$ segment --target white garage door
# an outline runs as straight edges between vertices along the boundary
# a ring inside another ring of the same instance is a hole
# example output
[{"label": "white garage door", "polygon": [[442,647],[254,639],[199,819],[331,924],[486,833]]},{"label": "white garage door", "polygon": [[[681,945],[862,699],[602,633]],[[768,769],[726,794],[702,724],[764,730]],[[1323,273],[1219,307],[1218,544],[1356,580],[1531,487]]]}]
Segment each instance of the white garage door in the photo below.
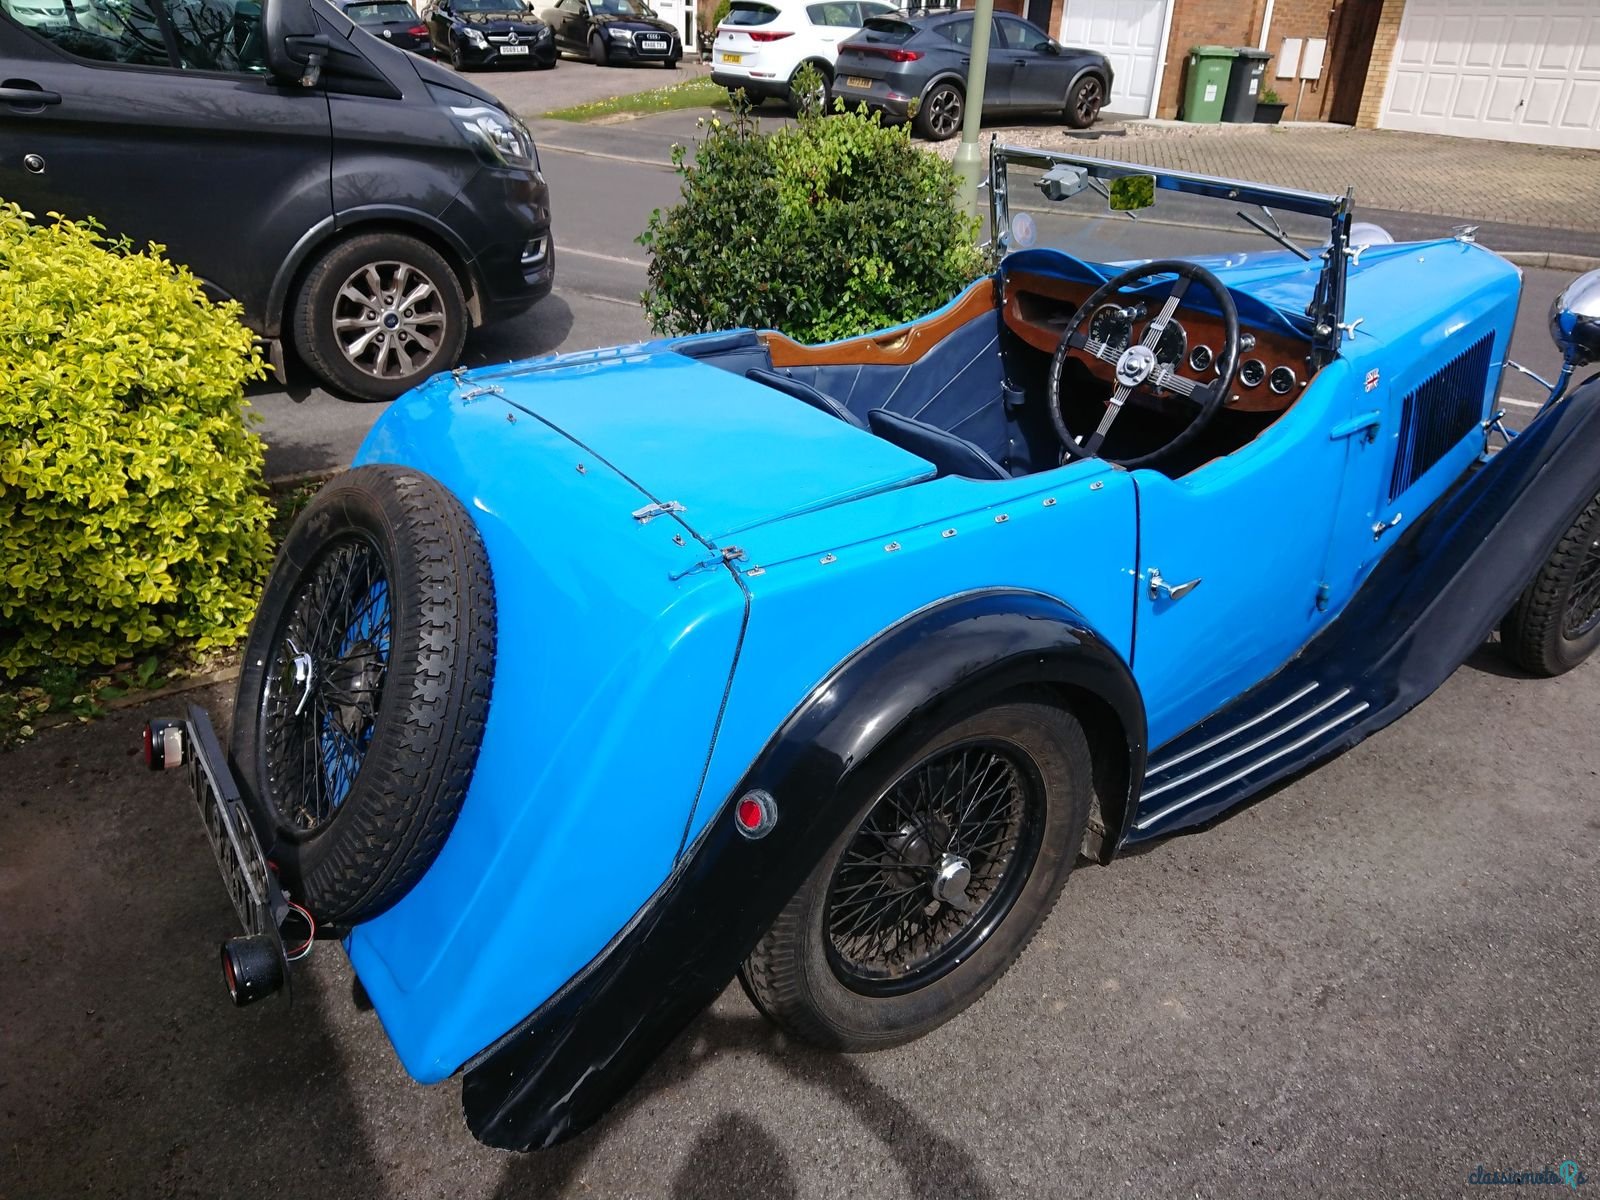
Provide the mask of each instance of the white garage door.
[{"label": "white garage door", "polygon": [[1067,0],[1058,39],[1068,46],[1088,48],[1106,54],[1115,76],[1107,109],[1117,113],[1142,116],[1150,115],[1168,0]]},{"label": "white garage door", "polygon": [[1409,0],[1406,6],[1380,123],[1385,128],[1561,146],[1600,149],[1600,0]]}]

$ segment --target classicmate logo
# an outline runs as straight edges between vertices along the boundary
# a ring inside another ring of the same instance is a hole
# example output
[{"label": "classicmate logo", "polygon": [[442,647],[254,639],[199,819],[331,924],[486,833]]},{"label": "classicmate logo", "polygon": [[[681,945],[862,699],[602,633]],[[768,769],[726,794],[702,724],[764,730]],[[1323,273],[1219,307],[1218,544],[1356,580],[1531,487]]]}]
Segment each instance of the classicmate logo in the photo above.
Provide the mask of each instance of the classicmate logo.
[{"label": "classicmate logo", "polygon": [[1587,1182],[1587,1177],[1574,1160],[1565,1160],[1555,1167],[1544,1167],[1539,1170],[1489,1171],[1480,1163],[1467,1179],[1469,1185],[1525,1186],[1530,1185],[1563,1185],[1574,1191],[1581,1185]]}]

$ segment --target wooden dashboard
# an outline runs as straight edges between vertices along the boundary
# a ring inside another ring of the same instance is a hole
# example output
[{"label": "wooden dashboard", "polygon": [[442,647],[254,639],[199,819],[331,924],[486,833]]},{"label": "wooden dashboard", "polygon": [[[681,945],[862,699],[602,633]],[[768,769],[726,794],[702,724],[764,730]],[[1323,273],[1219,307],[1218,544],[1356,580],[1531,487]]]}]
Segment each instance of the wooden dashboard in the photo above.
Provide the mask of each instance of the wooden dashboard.
[{"label": "wooden dashboard", "polygon": [[[1232,389],[1225,402],[1231,410],[1243,412],[1282,412],[1295,402],[1311,378],[1306,342],[1286,335],[1245,328],[1241,322],[1241,346]],[[1089,285],[1024,271],[1012,271],[1006,275],[1002,317],[1010,329],[1032,347],[1052,355],[1068,322],[1094,289]],[[1192,307],[1179,309],[1177,318],[1187,337],[1179,374],[1191,380],[1210,383],[1217,378],[1214,361],[1224,344],[1224,325],[1221,318]],[[1085,355],[1078,357],[1094,376],[1110,384],[1113,380],[1113,366]],[[1209,350],[1211,361],[1200,360],[1199,370],[1190,359],[1200,345]]]}]

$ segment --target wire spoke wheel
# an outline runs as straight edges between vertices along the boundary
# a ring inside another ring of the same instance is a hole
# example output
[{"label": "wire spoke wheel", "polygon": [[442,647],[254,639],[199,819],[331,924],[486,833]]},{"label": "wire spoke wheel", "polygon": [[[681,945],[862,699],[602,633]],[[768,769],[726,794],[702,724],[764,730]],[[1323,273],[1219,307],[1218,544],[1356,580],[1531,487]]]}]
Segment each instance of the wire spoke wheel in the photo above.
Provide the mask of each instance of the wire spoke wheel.
[{"label": "wire spoke wheel", "polygon": [[333,335],[344,358],[358,370],[377,379],[397,379],[413,377],[439,355],[448,321],[444,298],[433,280],[411,264],[397,261],[381,261],[364,264],[347,277],[336,293],[332,317]]},{"label": "wire spoke wheel", "polygon": [[830,962],[836,974],[850,989],[869,995],[891,995],[921,987],[958,965],[1000,924],[1014,903],[1038,853],[1044,819],[1044,788],[1032,761],[1017,746],[993,739],[975,739],[940,750],[908,770],[878,799],[839,859],[830,883],[825,918]]},{"label": "wire spoke wheel", "polygon": [[264,778],[269,801],[290,830],[307,835],[331,823],[352,786],[370,748],[381,705],[392,640],[392,624],[388,574],[377,546],[360,535],[347,535],[329,543],[289,609],[266,665],[258,741],[264,750]]},{"label": "wire spoke wheel", "polygon": [[1569,641],[1584,637],[1600,626],[1600,535],[1592,539],[1585,556],[1578,568],[1571,590],[1565,616],[1563,634]]}]

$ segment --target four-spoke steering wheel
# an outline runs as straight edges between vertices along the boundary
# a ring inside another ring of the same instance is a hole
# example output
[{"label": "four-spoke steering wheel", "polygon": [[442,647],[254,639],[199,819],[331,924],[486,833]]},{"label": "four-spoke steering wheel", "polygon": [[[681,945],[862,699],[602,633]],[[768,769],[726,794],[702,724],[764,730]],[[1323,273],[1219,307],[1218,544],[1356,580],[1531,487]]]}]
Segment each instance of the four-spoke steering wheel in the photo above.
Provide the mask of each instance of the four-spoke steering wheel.
[{"label": "four-spoke steering wheel", "polygon": [[[1077,310],[1060,338],[1051,363],[1047,395],[1051,416],[1067,457],[1075,459],[1099,457],[1129,469],[1152,465],[1193,442],[1213,419],[1229,391],[1240,347],[1240,329],[1235,305],[1226,287],[1207,268],[1181,260],[1155,260],[1124,271],[1101,285]],[[1179,363],[1164,363],[1157,358],[1156,349],[1192,281],[1200,283],[1212,294],[1224,324],[1224,346],[1217,360],[1218,379],[1211,383],[1201,383],[1178,374]],[[1195,412],[1187,426],[1157,449],[1135,457],[1112,459],[1098,454],[1101,446],[1127,400],[1138,394],[1177,395],[1192,403]],[[1176,275],[1173,285],[1139,341],[1120,347],[1095,339],[1083,328],[1093,313],[1113,296],[1141,281],[1163,275]],[[1062,369],[1068,356],[1097,360],[1114,368],[1115,388],[1099,426],[1082,441],[1067,427],[1060,400]]]}]

